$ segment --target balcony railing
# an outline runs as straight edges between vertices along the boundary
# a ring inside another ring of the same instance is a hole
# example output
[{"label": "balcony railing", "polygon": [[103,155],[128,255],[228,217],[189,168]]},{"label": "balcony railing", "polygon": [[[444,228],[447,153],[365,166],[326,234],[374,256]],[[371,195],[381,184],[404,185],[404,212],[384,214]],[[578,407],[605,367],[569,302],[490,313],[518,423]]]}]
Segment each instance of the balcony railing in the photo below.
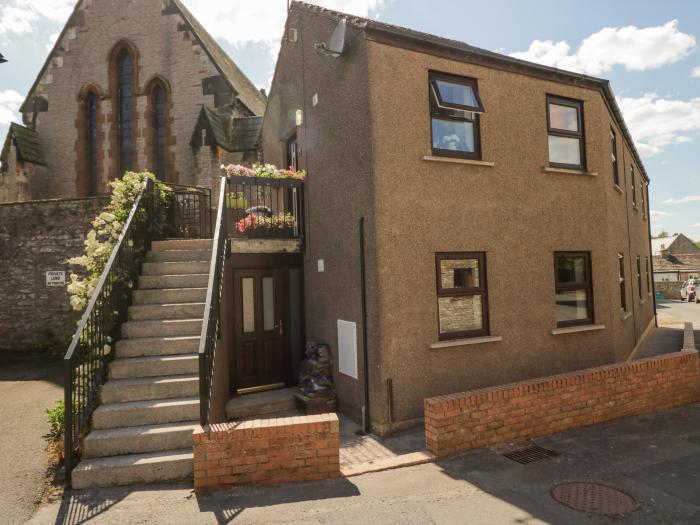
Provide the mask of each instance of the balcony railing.
[{"label": "balcony railing", "polygon": [[261,239],[302,239],[303,233],[304,181],[296,179],[272,179],[237,176],[227,177],[225,202],[229,236],[234,238]]}]

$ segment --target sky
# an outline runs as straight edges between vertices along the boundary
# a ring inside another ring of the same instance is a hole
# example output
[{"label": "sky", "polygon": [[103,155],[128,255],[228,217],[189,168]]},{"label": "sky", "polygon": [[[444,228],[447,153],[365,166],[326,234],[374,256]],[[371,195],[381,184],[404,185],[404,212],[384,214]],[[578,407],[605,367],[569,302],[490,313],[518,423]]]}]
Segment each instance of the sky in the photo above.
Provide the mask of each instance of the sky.
[{"label": "sky", "polygon": [[[700,242],[700,32],[700,3],[695,0],[528,0],[310,0],[327,7],[459,40],[476,46],[544,64],[609,79],[652,181],[650,188],[652,232],[682,232]],[[0,65],[0,137],[4,137],[10,121],[22,122],[17,111],[74,5],[74,0],[0,0],[0,51],[10,62]],[[189,8],[258,87],[269,87],[285,19],[287,0],[183,0]]]}]

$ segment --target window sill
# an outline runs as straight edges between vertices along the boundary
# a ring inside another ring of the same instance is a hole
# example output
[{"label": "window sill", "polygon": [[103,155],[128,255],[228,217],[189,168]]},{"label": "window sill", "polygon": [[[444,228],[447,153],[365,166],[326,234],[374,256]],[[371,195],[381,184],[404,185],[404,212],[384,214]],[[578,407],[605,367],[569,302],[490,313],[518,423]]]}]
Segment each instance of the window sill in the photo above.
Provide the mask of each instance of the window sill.
[{"label": "window sill", "polygon": [[424,161],[451,163],[467,165],[472,165],[486,167],[494,167],[496,162],[492,162],[477,160],[467,159],[451,157],[445,157],[425,155],[420,159]]},{"label": "window sill", "polygon": [[571,326],[573,327],[558,328],[551,331],[551,335],[561,335],[565,334],[585,332],[602,330],[606,328],[605,325],[597,324],[588,324],[590,325]]},{"label": "window sill", "polygon": [[576,175],[581,175],[591,177],[595,177],[599,174],[595,172],[589,172],[585,170],[574,169],[558,168],[546,166],[542,169],[547,173],[567,174]]},{"label": "window sill", "polygon": [[465,346],[503,341],[503,338],[499,336],[485,336],[483,337],[479,337],[464,339],[449,340],[437,342],[430,345],[430,349],[440,349],[445,348]]},{"label": "window sill", "polygon": [[621,316],[621,320],[624,321],[625,321],[631,317],[632,317],[632,313],[630,312],[623,312]]},{"label": "window sill", "polygon": [[614,188],[620,195],[624,195],[624,191],[619,185],[615,184],[614,183]]}]

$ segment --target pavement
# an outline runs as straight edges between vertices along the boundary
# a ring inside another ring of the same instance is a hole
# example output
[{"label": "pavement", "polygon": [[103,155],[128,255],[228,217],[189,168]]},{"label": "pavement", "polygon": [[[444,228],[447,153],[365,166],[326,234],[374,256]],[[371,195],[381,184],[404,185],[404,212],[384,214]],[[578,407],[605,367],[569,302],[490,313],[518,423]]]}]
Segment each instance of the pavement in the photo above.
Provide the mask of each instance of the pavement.
[{"label": "pavement", "polygon": [[[559,456],[526,465],[519,464],[490,449],[477,450],[443,461],[330,481],[268,487],[239,487],[195,494],[189,484],[100,489],[68,492],[63,501],[41,507],[29,523],[33,525],[124,524],[348,524],[365,523],[374,525],[389,524],[554,524],[558,525],[603,524],[666,525],[700,523],[700,408],[699,404],[660,413],[623,419],[591,427],[573,430],[534,440],[536,444],[556,452]],[[640,507],[635,511],[623,517],[606,517],[586,514],[566,507],[553,499],[550,493],[555,484],[571,481],[594,481],[620,489],[634,498]]]},{"label": "pavement", "polygon": [[22,523],[31,517],[42,496],[46,470],[46,441],[43,436],[49,431],[45,410],[63,397],[62,378],[60,362],[49,362],[46,357],[30,359],[9,358],[5,356],[0,358],[0,522],[11,525]]}]

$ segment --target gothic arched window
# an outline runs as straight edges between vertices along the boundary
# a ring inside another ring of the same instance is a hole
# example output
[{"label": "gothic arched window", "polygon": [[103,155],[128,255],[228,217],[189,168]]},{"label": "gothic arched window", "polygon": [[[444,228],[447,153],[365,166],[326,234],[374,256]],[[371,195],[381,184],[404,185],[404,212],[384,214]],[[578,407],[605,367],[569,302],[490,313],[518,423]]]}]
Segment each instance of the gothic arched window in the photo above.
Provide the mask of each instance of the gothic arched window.
[{"label": "gothic arched window", "polygon": [[98,136],[97,123],[97,95],[91,90],[85,100],[86,138],[86,159],[87,177],[88,181],[87,185],[88,195],[93,196],[98,195],[98,153],[97,140]]},{"label": "gothic arched window", "polygon": [[152,107],[153,153],[153,161],[155,174],[158,179],[165,182],[167,177],[166,166],[166,92],[160,84],[156,84],[151,93],[152,100],[151,103]]},{"label": "gothic arched window", "polygon": [[134,59],[128,49],[124,48],[119,53],[116,60],[117,72],[117,94],[118,116],[119,162],[120,177],[125,171],[133,170],[134,152],[134,125],[133,121],[134,73]]}]

